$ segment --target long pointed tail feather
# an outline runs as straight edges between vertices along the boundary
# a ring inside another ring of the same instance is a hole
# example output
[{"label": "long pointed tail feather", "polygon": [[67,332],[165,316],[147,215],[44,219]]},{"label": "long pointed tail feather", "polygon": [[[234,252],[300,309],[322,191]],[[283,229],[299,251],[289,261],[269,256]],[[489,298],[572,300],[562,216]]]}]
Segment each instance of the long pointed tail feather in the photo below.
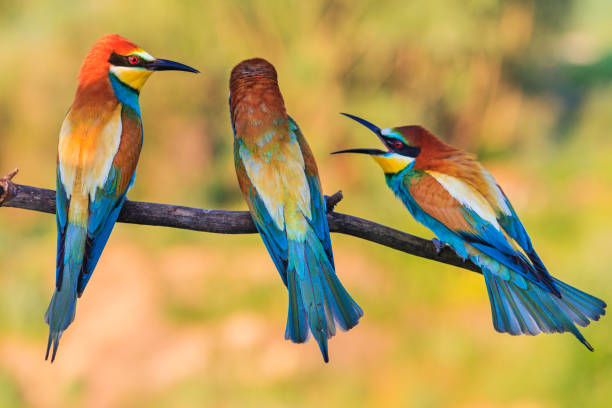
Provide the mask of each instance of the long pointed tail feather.
[{"label": "long pointed tail feather", "polygon": [[601,300],[583,292],[563,282],[553,278],[555,284],[559,290],[561,297],[547,291],[523,279],[508,279],[508,274],[495,273],[483,268],[486,283],[490,299],[494,326],[497,331],[517,335],[521,334],[534,335],[541,333],[570,332],[592,352],[593,348],[579,331],[575,325],[587,326],[591,320],[598,320],[605,312],[606,303]]},{"label": "long pointed tail feather", "polygon": [[297,343],[306,342],[310,330],[318,343],[325,362],[329,362],[327,340],[335,334],[335,322],[344,330],[348,330],[356,325],[363,314],[362,310],[346,291],[340,282],[319,240],[313,232],[309,231],[304,241],[289,240],[288,245],[289,260],[287,270],[288,275],[289,309],[285,337]]},{"label": "long pointed tail feather", "polygon": [[64,263],[61,285],[57,285],[60,289],[56,288],[48,308],[45,315],[45,321],[49,326],[49,334],[45,360],[49,359],[49,354],[51,351],[51,363],[55,359],[60,339],[64,331],[74,320],[76,311],[77,289],[77,285],[81,271],[84,256],[85,244],[87,233],[85,228],[70,223],[67,228],[65,241],[64,258],[60,261]]},{"label": "long pointed tail feather", "polygon": [[49,359],[49,354],[52,346],[51,363],[55,360],[56,353],[59,345],[59,341],[65,329],[71,324],[74,319],[76,310],[76,289],[70,293],[67,287],[54,292],[52,299],[45,315],[45,321],[49,326],[49,332],[48,343],[45,356],[45,360]]}]

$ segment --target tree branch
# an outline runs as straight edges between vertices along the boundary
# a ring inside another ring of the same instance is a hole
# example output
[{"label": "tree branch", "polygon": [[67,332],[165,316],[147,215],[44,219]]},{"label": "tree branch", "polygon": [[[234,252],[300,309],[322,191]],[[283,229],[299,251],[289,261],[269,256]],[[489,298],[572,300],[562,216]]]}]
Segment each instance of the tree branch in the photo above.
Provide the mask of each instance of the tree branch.
[{"label": "tree branch", "polygon": [[[245,211],[226,211],[202,209],[165,204],[130,201],[126,201],[117,221],[127,223],[168,227],[213,233],[232,234],[256,233],[257,231],[249,213]],[[480,269],[469,260],[464,262],[450,247],[444,247],[439,253],[432,242],[368,220],[345,214],[333,212],[333,208],[343,199],[341,191],[327,198],[327,214],[330,231],[349,235],[373,242],[413,255],[456,266],[475,272],[481,273]],[[55,191],[23,185],[15,184],[10,180],[17,173],[17,169],[0,179],[0,206],[12,207],[55,214]]]}]

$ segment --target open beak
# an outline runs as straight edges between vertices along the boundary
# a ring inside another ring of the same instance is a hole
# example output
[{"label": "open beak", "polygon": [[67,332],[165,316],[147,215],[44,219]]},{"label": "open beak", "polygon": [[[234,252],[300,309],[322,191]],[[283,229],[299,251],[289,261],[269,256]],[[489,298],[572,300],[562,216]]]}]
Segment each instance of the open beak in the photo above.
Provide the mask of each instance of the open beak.
[{"label": "open beak", "polygon": [[[381,134],[381,129],[375,125],[363,119],[353,115],[346,113],[340,113],[358,122],[366,127],[376,134],[383,143],[385,144]],[[371,155],[379,155],[387,153],[386,151],[375,149],[359,148],[354,149],[349,149],[338,151],[331,153],[332,154],[351,153],[355,153]]]},{"label": "open beak", "polygon": [[370,155],[380,155],[385,153],[387,152],[378,149],[356,148],[354,149],[348,149],[332,152],[331,154],[353,153],[365,154]]},{"label": "open beak", "polygon": [[183,71],[195,73],[199,73],[199,71],[195,69],[184,64],[169,60],[163,59],[156,59],[146,65],[146,69],[153,71],[168,71],[172,70],[179,71]]}]

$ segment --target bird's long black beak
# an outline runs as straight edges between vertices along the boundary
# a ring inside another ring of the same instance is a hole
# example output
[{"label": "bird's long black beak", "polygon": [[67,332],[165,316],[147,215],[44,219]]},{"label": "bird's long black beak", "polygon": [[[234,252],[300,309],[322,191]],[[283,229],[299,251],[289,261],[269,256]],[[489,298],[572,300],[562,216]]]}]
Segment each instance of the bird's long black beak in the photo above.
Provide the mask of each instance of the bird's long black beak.
[{"label": "bird's long black beak", "polygon": [[152,71],[168,71],[172,70],[179,71],[183,71],[195,73],[199,73],[199,71],[193,68],[181,63],[169,60],[163,59],[156,59],[146,65],[146,68]]},{"label": "bird's long black beak", "polygon": [[372,155],[380,155],[385,153],[387,152],[378,149],[356,148],[354,149],[348,149],[332,152],[331,154],[353,153]]},{"label": "bird's long black beak", "polygon": [[[375,125],[359,117],[346,113],[340,113],[358,122],[366,127],[376,134],[379,138],[385,144],[381,134],[381,129]],[[377,149],[355,148],[357,149],[349,149],[337,151],[330,154],[351,153],[355,153],[371,155],[380,155],[386,153],[385,151]]]},{"label": "bird's long black beak", "polygon": [[358,122],[366,127],[379,136],[381,135],[381,129],[375,125],[367,121],[366,120],[351,114],[345,113],[341,113],[341,114],[354,120]]},{"label": "bird's long black beak", "polygon": [[346,113],[341,113],[341,114],[350,118],[365,126],[366,127],[376,134],[383,144],[384,145],[386,146],[385,140],[382,136],[381,129],[377,126],[357,116]]}]

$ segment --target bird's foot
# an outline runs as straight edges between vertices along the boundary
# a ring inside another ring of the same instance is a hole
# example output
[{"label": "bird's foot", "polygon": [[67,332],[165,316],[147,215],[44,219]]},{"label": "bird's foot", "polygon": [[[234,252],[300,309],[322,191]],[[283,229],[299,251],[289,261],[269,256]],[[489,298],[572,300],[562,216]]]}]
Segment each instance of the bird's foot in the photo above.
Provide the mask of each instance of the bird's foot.
[{"label": "bird's foot", "polygon": [[445,243],[441,241],[436,238],[433,238],[431,241],[433,244],[436,250],[436,254],[438,254],[439,255],[446,245]]}]

